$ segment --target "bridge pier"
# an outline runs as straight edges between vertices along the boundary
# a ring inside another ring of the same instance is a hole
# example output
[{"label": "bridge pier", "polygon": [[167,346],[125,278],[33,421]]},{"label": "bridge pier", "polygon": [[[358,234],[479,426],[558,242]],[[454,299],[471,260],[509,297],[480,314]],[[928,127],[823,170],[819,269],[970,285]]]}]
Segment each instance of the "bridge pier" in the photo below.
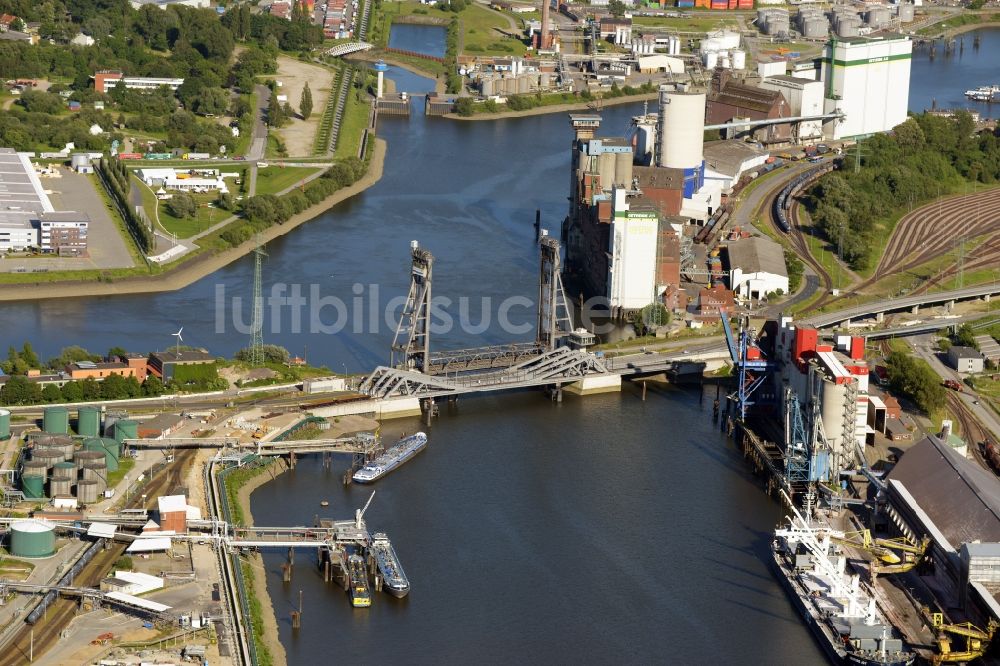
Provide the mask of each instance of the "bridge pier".
[{"label": "bridge pier", "polygon": [[885,316],[885,312],[880,312],[876,314],[876,322],[880,324],[884,323]]},{"label": "bridge pier", "polygon": [[991,294],[985,294],[983,297],[984,302],[988,303],[991,302]]},{"label": "bridge pier", "polygon": [[950,312],[954,309],[956,301],[954,300],[950,300],[945,303],[945,308],[946,312]]},{"label": "bridge pier", "polygon": [[577,395],[587,395],[612,392],[621,392],[621,375],[614,375],[597,375],[585,377],[578,381],[569,384],[564,387],[567,392]]},{"label": "bridge pier", "polygon": [[919,314],[920,310],[920,306],[919,305],[915,305],[910,309],[911,314]]}]

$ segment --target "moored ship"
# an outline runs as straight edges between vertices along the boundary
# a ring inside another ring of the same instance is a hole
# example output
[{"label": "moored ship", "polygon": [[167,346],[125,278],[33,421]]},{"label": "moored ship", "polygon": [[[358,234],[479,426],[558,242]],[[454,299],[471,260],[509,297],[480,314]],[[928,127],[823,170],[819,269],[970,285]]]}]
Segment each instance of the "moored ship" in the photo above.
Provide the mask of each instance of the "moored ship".
[{"label": "moored ship", "polygon": [[789,526],[777,529],[772,546],[773,565],[790,598],[833,663],[860,666],[911,666],[917,656],[905,647],[892,626],[879,611],[872,593],[856,574],[847,573],[847,555],[837,553],[830,537],[834,531],[827,526],[812,524],[793,508],[794,516],[789,518]]},{"label": "moored ship", "polygon": [[354,473],[353,480],[358,483],[371,483],[381,478],[409,460],[426,447],[427,443],[426,433],[418,432],[402,439],[379,456]]},{"label": "moored ship", "polygon": [[371,604],[371,594],[364,560],[359,554],[351,554],[348,559],[348,568],[351,600],[354,607],[369,607]]},{"label": "moored ship", "polygon": [[372,537],[370,549],[375,558],[378,569],[382,576],[384,588],[395,597],[401,598],[407,595],[410,589],[410,584],[389,539],[385,533],[375,533]]}]

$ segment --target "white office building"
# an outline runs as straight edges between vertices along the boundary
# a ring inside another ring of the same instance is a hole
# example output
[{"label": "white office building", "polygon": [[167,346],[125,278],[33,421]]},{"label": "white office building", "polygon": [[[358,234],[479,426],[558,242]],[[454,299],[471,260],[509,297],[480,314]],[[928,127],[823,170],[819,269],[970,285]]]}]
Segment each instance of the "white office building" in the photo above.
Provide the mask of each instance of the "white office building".
[{"label": "white office building", "polygon": [[912,42],[906,36],[888,36],[884,37],[861,37],[831,41],[825,48],[822,64],[822,78],[825,88],[825,111],[841,110],[846,116],[842,121],[829,121],[825,134],[836,140],[853,137],[860,137],[890,130],[907,120],[907,113],[912,52]]}]

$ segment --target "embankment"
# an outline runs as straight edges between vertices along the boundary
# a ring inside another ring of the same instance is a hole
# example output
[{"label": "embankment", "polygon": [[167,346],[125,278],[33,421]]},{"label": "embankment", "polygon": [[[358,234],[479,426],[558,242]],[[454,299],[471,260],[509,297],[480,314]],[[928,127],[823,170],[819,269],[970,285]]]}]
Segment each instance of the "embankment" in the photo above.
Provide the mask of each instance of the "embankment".
[{"label": "embankment", "polygon": [[[263,561],[260,554],[251,554],[249,561],[254,573],[250,582],[252,593],[261,605],[261,618],[263,633],[262,640],[271,656],[273,666],[285,666],[287,662],[286,653],[279,639],[276,613],[270,596],[267,591]],[[254,490],[271,481],[289,469],[283,458],[279,458],[274,462],[262,468],[260,472],[249,479],[238,488],[237,501],[246,524],[253,526],[254,522],[251,511],[250,497]]]},{"label": "embankment", "polygon": [[[206,254],[196,257],[158,276],[127,278],[111,282],[73,281],[47,283],[3,285],[0,289],[0,302],[62,298],[153,293],[173,291],[183,288],[211,274],[245,255],[249,254],[255,247],[255,240],[248,240],[239,246],[210,255]],[[339,190],[326,199],[294,216],[282,224],[273,225],[260,234],[262,242],[268,242],[291,231],[300,225],[317,217],[333,206],[364,191],[380,180],[382,176],[387,145],[383,139],[376,139],[374,148],[367,172],[355,183]]]},{"label": "embankment", "polygon": [[614,106],[656,99],[659,93],[654,92],[597,100],[582,100],[578,102],[541,106],[521,111],[503,111],[495,113],[477,113],[471,116],[463,116],[455,113],[445,114],[446,118],[465,121],[483,121],[532,116],[580,110],[587,110],[592,109],[596,106],[605,107]]}]

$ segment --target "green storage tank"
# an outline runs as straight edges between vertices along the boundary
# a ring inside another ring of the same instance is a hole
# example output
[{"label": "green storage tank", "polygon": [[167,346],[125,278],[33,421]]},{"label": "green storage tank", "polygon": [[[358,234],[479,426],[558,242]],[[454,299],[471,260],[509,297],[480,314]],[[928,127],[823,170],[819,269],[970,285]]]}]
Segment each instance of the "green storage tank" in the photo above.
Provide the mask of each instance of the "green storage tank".
[{"label": "green storage tank", "polygon": [[115,424],[115,440],[120,444],[126,439],[138,439],[137,434],[138,422],[125,419],[127,420],[118,420]]},{"label": "green storage tank", "polygon": [[17,557],[30,558],[38,558],[49,557],[55,553],[55,534],[54,527],[43,521],[37,520],[22,520],[12,523],[10,530],[10,544],[11,554]]},{"label": "green storage tank", "polygon": [[45,497],[44,489],[45,483],[45,477],[38,475],[26,475],[21,477],[21,483],[22,491],[27,499],[40,499]]},{"label": "green storage tank", "polygon": [[79,408],[78,417],[77,433],[84,437],[98,437],[100,434],[100,426],[101,408],[92,406],[85,406]]},{"label": "green storage tank", "polygon": [[43,413],[43,431],[47,433],[58,434],[68,434],[69,428],[68,410],[64,407],[46,407]]},{"label": "green storage tank", "polygon": [[10,410],[0,409],[0,440],[8,439],[11,435],[10,425],[11,417]]},{"label": "green storage tank", "polygon": [[84,448],[88,451],[99,451],[104,454],[107,468],[109,472],[117,471],[119,467],[119,444],[116,440],[108,438],[92,438],[84,441]]}]

